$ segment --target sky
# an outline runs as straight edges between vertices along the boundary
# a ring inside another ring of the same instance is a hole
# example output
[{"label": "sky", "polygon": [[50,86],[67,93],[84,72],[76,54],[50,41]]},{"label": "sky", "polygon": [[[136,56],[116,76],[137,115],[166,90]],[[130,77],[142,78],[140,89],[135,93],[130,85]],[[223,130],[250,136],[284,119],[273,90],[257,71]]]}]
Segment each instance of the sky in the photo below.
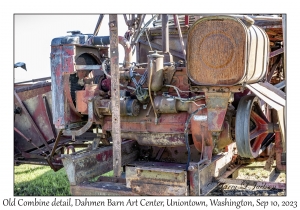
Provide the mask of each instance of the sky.
[{"label": "sky", "polygon": [[[0,10],[0,23],[2,30],[1,38],[2,42],[2,46],[0,52],[0,57],[3,62],[1,66],[2,75],[0,85],[2,91],[2,95],[1,111],[2,109],[1,131],[2,151],[0,156],[2,160],[1,173],[2,171],[0,184],[1,188],[0,205],[2,205],[3,198],[13,198],[13,82],[28,80],[36,78],[50,76],[50,48],[51,40],[55,37],[67,35],[66,31],[75,30],[79,30],[83,33],[93,33],[96,24],[100,13],[116,13],[120,14],[127,13],[138,13],[142,14],[157,13],[175,13],[179,14],[188,13],[257,13],[287,13],[287,64],[288,68],[287,91],[287,108],[288,112],[287,119],[287,142],[288,156],[287,176],[288,180],[287,197],[283,198],[276,198],[276,200],[298,200],[297,196],[299,183],[298,176],[299,176],[298,157],[300,147],[298,138],[299,110],[298,102],[299,90],[297,86],[299,82],[299,61],[298,38],[299,34],[298,29],[299,22],[298,7],[292,3],[277,0],[269,1],[254,0],[243,4],[240,0],[225,1],[217,0],[203,4],[198,1],[171,2],[154,0],[150,2],[144,1],[133,1],[127,2],[115,0],[103,2],[99,1],[75,2],[57,0],[47,1],[35,1],[31,0],[25,1],[15,0],[14,5],[6,4],[2,4]],[[25,62],[27,66],[27,72],[19,68],[13,70],[13,62]],[[104,19],[99,35],[108,35],[108,28],[104,29],[108,21]],[[66,17],[69,15],[57,15],[59,14],[74,14],[72,18]],[[126,32],[119,29],[119,33],[122,35]],[[266,198],[262,198],[275,200],[275,198]]]},{"label": "sky", "polygon": [[[93,34],[95,28],[100,14],[65,15],[45,14],[38,14],[34,15],[28,14],[15,14],[14,17],[15,28],[14,41],[14,62],[22,62],[26,63],[27,72],[21,68],[16,68],[14,71],[14,76],[15,82],[26,81],[39,78],[47,77],[51,77],[50,55],[51,51],[51,42],[53,38],[70,35],[67,31],[79,30],[84,34]],[[109,30],[108,25],[109,15],[105,14],[98,35],[104,36],[109,35]],[[118,15],[118,21],[119,25],[118,32],[120,36],[124,36],[127,29],[127,26],[122,15]],[[119,44],[119,57],[123,62],[124,53],[124,49]]]}]

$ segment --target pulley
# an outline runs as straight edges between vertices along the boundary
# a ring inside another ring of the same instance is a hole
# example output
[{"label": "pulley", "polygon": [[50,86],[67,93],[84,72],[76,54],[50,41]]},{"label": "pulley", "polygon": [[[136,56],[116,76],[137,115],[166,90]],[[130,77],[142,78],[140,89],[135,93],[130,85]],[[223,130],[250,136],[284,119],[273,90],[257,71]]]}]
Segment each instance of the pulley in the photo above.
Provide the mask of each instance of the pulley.
[{"label": "pulley", "polygon": [[238,153],[241,157],[251,158],[255,158],[271,143],[270,140],[272,140],[274,136],[274,124],[269,122],[269,121],[264,114],[261,108],[260,104],[260,100],[254,95],[246,95],[239,102],[237,111],[236,115],[235,132],[236,142]]}]

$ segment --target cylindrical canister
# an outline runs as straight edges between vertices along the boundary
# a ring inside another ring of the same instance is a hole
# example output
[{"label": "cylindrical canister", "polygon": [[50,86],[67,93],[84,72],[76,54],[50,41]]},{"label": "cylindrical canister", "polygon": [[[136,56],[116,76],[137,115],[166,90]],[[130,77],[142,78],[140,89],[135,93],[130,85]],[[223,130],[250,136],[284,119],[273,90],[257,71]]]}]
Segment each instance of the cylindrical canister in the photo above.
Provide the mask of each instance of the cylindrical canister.
[{"label": "cylindrical canister", "polygon": [[156,51],[152,54],[148,55],[148,82],[151,82],[151,91],[157,92],[158,91],[163,87],[163,60],[164,56],[159,54]]}]

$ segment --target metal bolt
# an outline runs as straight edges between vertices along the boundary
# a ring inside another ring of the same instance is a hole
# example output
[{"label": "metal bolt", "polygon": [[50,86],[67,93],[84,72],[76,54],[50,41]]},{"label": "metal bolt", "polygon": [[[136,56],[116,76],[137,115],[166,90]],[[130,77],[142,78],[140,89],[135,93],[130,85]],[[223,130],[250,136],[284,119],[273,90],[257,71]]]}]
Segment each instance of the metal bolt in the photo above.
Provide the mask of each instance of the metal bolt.
[{"label": "metal bolt", "polygon": [[189,166],[188,169],[190,171],[194,170],[196,168],[193,166]]},{"label": "metal bolt", "polygon": [[109,25],[110,27],[114,27],[116,25],[114,23],[110,23]]}]

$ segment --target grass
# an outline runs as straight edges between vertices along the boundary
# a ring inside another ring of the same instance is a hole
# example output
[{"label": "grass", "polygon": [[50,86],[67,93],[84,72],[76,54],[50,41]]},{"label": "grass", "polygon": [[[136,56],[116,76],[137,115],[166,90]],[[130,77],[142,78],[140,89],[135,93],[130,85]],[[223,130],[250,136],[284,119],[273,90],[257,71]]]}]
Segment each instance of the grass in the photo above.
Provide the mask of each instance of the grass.
[{"label": "grass", "polygon": [[[32,165],[26,164],[18,166],[14,166],[14,196],[71,196],[70,190],[70,186],[65,169],[63,168],[56,172],[55,172],[48,166]],[[103,176],[113,176],[113,170],[102,175]],[[92,182],[96,182],[99,176],[89,180]]]},{"label": "grass", "polygon": [[64,168],[60,169],[59,171],[55,172],[48,166],[44,166],[23,164],[24,165],[16,166],[14,168],[14,196],[70,196],[70,185]]}]

